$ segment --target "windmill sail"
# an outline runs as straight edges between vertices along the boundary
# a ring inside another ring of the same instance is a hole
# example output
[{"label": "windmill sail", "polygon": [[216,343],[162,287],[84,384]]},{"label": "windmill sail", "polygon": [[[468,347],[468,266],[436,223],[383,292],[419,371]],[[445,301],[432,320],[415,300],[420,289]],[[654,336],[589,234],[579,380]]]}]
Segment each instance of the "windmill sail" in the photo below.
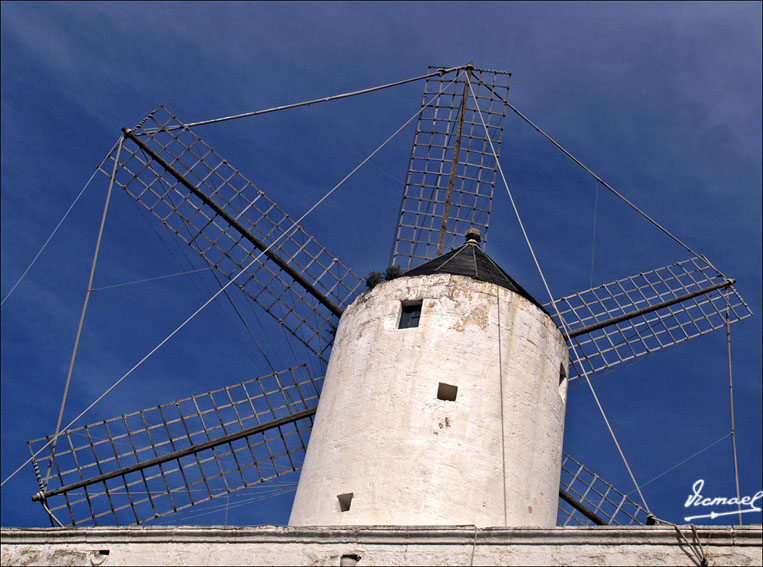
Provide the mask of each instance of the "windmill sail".
[{"label": "windmill sail", "polygon": [[[323,379],[312,377],[307,367],[303,365],[205,393],[63,432],[52,450],[47,446],[35,460],[35,470],[49,470],[48,476],[40,479],[41,492],[33,498],[43,501],[62,523],[70,525],[119,525],[140,524],[264,482],[300,469]],[[50,436],[28,442],[32,454],[50,441]]]},{"label": "windmill sail", "polygon": [[[115,182],[228,279],[234,279],[240,289],[287,328],[313,352],[326,361],[337,318],[362,288],[362,280],[299,226],[292,228],[293,222],[278,206],[191,130],[185,127],[161,105],[133,130],[127,130],[115,175]],[[116,149],[99,169],[110,177],[114,169]],[[247,273],[236,277],[245,267]]]},{"label": "windmill sail", "polygon": [[[32,498],[44,503],[60,522],[73,526],[142,524],[300,470],[309,438],[323,378],[312,378],[306,365],[302,365],[237,384],[63,432],[53,450],[50,436],[27,442],[32,454],[45,447],[38,457],[33,457],[35,470],[48,470],[47,476],[39,479],[41,491]],[[565,453],[563,457],[558,518],[558,525],[620,525],[643,524],[647,515],[636,503]]]},{"label": "windmill sail", "polygon": [[723,327],[752,315],[750,310],[733,286],[734,282],[716,270],[702,257],[694,257],[687,260],[615,281],[559,299],[544,306],[552,316],[559,327],[566,330],[569,344],[580,358],[579,365],[571,349],[570,380],[577,378],[585,372],[589,374],[605,371],[613,367]]},{"label": "windmill sail", "polygon": [[576,525],[644,525],[648,519],[646,511],[620,491],[568,455],[563,453],[560,483],[560,495],[557,525],[561,526]]},{"label": "windmill sail", "polygon": [[[420,112],[393,247],[391,264],[408,270],[459,245],[466,230],[473,227],[482,230],[482,242],[486,240],[497,169],[497,163],[491,148],[491,142],[499,156],[505,117],[510,73],[484,70],[467,67],[455,81],[447,74],[427,78]],[[470,91],[471,87],[489,131],[489,139]],[[438,67],[429,67],[431,73]]]}]

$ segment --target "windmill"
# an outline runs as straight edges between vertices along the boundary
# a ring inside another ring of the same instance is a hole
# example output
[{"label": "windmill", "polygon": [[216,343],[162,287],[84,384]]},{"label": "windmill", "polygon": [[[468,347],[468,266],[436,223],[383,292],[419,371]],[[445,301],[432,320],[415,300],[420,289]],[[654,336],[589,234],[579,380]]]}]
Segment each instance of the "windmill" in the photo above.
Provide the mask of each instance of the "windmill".
[{"label": "windmill", "polygon": [[[324,380],[305,364],[254,379],[29,442],[41,490],[34,496],[54,519],[70,525],[141,524],[301,469]],[[185,124],[161,106],[132,129],[125,129],[123,139],[99,168],[219,273],[283,326],[312,353],[319,369],[325,370],[342,313],[363,293],[364,282],[195,133],[195,124]],[[468,229],[477,228],[486,242],[509,87],[509,73],[475,68],[472,64],[448,69],[431,67],[427,75],[390,263],[408,271],[457,249]],[[570,381],[601,372],[745,318],[751,314],[729,280],[700,255],[681,262],[640,273],[538,306],[554,319],[571,351],[564,379]],[[566,454],[561,460],[558,523],[563,524],[645,523],[647,514],[640,506]],[[352,508],[352,493],[334,494],[340,512]]]}]

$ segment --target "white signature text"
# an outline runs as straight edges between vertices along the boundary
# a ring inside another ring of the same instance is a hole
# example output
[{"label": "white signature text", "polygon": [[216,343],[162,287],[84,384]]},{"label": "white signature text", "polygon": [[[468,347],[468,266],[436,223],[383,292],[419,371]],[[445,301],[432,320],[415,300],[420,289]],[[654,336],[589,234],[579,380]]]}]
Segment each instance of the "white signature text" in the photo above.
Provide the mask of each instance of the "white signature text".
[{"label": "white signature text", "polygon": [[733,505],[737,506],[737,510],[718,512],[712,511],[708,514],[689,516],[684,518],[685,521],[691,521],[695,519],[706,518],[714,519],[721,516],[743,513],[756,512],[761,512],[761,508],[755,504],[763,499],[763,491],[758,491],[753,496],[748,495],[739,498],[735,497],[705,497],[702,493],[704,486],[704,480],[699,478],[692,486],[692,494],[689,495],[684,505],[686,508],[693,507],[703,507],[727,505]]}]

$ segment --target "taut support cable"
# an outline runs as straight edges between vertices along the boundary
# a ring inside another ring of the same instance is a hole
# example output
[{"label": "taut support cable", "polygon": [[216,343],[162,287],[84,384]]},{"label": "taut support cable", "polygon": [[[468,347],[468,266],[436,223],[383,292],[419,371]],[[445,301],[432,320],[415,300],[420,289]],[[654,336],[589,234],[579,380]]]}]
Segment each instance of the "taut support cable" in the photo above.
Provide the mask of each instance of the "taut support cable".
[{"label": "taut support cable", "polygon": [[[150,357],[165,344],[232,284],[243,274],[247,272],[262,256],[298,227],[301,222],[336,191],[356,172],[375,155],[390,141],[396,136],[433,101],[437,98],[440,93],[436,93],[428,104],[423,106],[339,182],[314,204],[281,235],[256,256],[237,274],[193,313],[137,363],[105,391],[66,426],[65,430],[69,428],[112,391]],[[12,478],[58,438],[60,432],[43,445],[28,459],[3,480],[0,484],[1,487]],[[450,82],[442,90],[448,88],[456,79]]]},{"label": "taut support cable", "polygon": [[[492,140],[488,133],[487,138],[499,171],[523,235],[547,293],[556,311],[558,317],[563,327],[565,336],[570,336],[566,324],[562,318],[533,249],[515,203],[493,145]],[[627,470],[637,490],[648,515],[652,515],[650,510],[622,450],[590,380],[587,372],[583,366],[573,342],[571,347],[578,364],[582,371],[596,403]],[[485,122],[477,100],[470,86],[470,90],[475,101],[477,111],[485,131],[488,132],[487,126]]]},{"label": "taut support cable", "polygon": [[[245,113],[185,124],[187,128],[217,123],[225,121],[256,116],[277,111],[296,108],[322,102],[327,102],[355,96],[393,87],[439,75],[441,76],[449,72],[462,70],[468,66],[459,66],[451,68],[442,68],[435,72],[395,82],[360,90],[286,105]],[[167,130],[172,130],[181,128],[181,126],[168,127]]]},{"label": "taut support cable", "polygon": [[730,434],[732,443],[736,492],[739,515],[739,524],[743,525],[739,480],[738,462],[735,433],[735,422],[733,398],[733,381],[732,372],[731,349],[730,326],[728,296],[726,296],[727,307],[726,312],[726,323],[727,345],[728,361],[729,383],[730,414],[731,426]]},{"label": "taut support cable", "polygon": [[[722,437],[707,445],[698,451],[674,465],[647,481],[641,484],[642,487],[646,486],[657,480],[672,471],[699,455],[713,447],[727,438],[731,436],[729,432]],[[626,494],[629,496],[634,490]]]},{"label": "taut support cable", "polygon": [[124,139],[121,136],[108,153],[106,157],[98,164],[88,180],[55,227],[45,242],[27,267],[8,293],[0,302],[1,307],[25,277],[29,271],[43,252],[76,204],[80,199],[92,181],[101,166],[111,153],[116,146]]},{"label": "taut support cable", "polygon": [[504,525],[508,526],[507,496],[506,477],[506,461],[505,438],[504,404],[503,374],[501,324],[501,314],[500,291],[496,291],[497,313],[498,349],[499,388],[501,419],[501,449],[503,480],[503,495]]},{"label": "taut support cable", "polygon": [[204,268],[196,269],[160,276],[116,284],[95,288],[90,289],[90,291],[99,291],[132,285],[142,283],[175,277],[182,275],[186,275],[198,272],[211,270],[212,266]]},{"label": "taut support cable", "polygon": [[[92,284],[108,209],[119,157],[124,139],[123,137],[118,143],[115,162],[108,188],[97,239],[86,292],[77,331],[74,345],[66,380],[54,436],[56,440],[59,433],[69,387],[77,352],[82,329],[90,295],[92,290]],[[51,452],[55,449],[55,440],[52,444]],[[51,463],[50,462],[48,472],[45,477],[49,475]]]},{"label": "taut support cable", "polygon": [[[695,256],[701,256],[646,213],[607,183],[589,168],[576,158],[555,140],[510,103],[501,97],[496,93],[494,93],[499,99],[504,101],[508,107],[532,127],[542,135],[571,160],[583,169],[597,181],[662,232],[686,250]],[[705,259],[711,267],[720,273],[720,271],[705,258]],[[482,82],[480,83],[492,90],[488,84]]]}]

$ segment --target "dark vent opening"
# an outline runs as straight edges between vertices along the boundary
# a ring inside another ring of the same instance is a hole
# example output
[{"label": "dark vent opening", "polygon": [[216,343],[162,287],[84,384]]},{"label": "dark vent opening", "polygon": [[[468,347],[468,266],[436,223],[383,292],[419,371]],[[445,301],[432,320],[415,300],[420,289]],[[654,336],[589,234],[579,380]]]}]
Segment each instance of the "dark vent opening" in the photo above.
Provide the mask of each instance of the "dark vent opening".
[{"label": "dark vent opening", "polygon": [[399,325],[399,329],[418,327],[421,314],[422,302],[420,299],[419,301],[407,303],[403,303],[402,308]]},{"label": "dark vent opening", "polygon": [[566,403],[567,389],[568,384],[567,381],[567,373],[565,368],[563,364],[560,364],[558,393],[560,397],[564,403]]},{"label": "dark vent opening", "polygon": [[446,401],[455,401],[456,399],[458,388],[457,386],[451,385],[444,383],[439,383],[438,387],[437,396],[438,399]]},{"label": "dark vent opening", "polygon": [[350,567],[358,564],[362,556],[352,553],[354,554],[345,554],[341,556],[340,561],[340,566],[345,567]]},{"label": "dark vent opening", "polygon": [[346,494],[341,494],[337,496],[339,503],[341,512],[345,512],[350,510],[351,504],[353,497],[353,493],[344,493]]}]

